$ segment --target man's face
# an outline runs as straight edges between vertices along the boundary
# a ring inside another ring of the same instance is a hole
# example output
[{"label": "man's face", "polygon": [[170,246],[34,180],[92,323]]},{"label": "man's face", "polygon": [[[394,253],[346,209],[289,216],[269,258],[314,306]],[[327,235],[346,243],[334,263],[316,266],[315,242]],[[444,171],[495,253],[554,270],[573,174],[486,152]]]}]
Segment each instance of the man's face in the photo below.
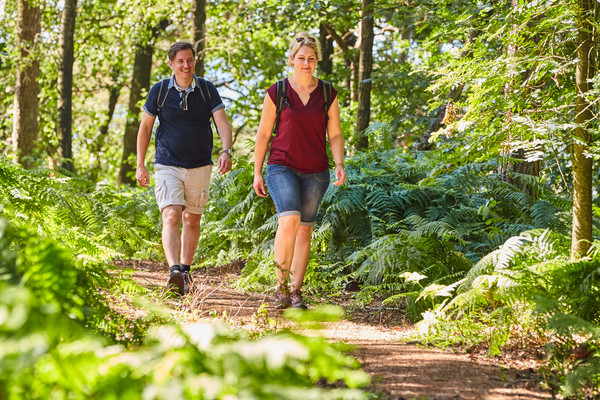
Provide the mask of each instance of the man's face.
[{"label": "man's face", "polygon": [[193,54],[191,49],[185,49],[177,52],[173,60],[168,62],[175,75],[175,78],[178,84],[189,83],[193,77],[194,71],[194,59]]}]

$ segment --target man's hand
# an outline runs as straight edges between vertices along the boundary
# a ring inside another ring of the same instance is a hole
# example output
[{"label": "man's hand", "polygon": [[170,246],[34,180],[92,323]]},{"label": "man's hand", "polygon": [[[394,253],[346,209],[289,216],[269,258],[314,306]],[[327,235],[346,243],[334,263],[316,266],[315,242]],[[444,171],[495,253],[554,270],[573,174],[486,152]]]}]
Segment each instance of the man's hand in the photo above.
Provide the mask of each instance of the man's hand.
[{"label": "man's hand", "polygon": [[147,188],[149,184],[149,174],[147,168],[144,166],[138,166],[136,170],[136,179],[141,186]]},{"label": "man's hand", "polygon": [[222,153],[219,158],[218,161],[218,168],[219,172],[223,175],[231,170],[232,166],[232,156],[227,153]]}]

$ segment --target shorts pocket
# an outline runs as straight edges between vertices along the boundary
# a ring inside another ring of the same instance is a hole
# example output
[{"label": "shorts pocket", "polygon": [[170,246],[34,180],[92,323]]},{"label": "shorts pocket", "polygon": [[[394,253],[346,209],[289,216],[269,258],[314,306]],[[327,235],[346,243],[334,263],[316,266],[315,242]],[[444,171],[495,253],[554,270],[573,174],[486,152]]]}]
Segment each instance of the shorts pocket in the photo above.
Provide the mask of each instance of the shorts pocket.
[{"label": "shorts pocket", "polygon": [[271,164],[273,165],[267,165],[266,173],[266,177],[273,176],[275,176],[288,172],[289,168],[282,165],[275,164]]},{"label": "shorts pocket", "polygon": [[329,182],[330,180],[330,174],[329,170],[325,170],[325,171],[314,173],[314,176],[317,181],[321,183]]}]

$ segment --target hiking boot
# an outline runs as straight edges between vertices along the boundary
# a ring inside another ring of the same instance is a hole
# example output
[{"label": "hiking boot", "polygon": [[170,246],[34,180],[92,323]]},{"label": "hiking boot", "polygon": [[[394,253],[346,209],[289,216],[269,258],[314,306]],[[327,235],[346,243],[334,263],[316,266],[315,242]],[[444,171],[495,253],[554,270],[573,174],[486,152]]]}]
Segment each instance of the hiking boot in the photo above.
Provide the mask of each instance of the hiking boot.
[{"label": "hiking boot", "polygon": [[281,288],[283,289],[277,289],[275,293],[275,308],[278,309],[284,309],[289,307],[293,304],[292,303],[290,299],[290,295],[288,290]]},{"label": "hiking boot", "polygon": [[183,290],[184,294],[188,294],[193,288],[193,281],[191,275],[188,271],[183,271],[182,274],[184,283],[183,286]]},{"label": "hiking boot", "polygon": [[307,307],[303,300],[302,294],[300,289],[296,289],[291,292],[290,298],[292,307],[298,309],[307,309]]},{"label": "hiking boot", "polygon": [[170,274],[167,286],[170,291],[175,292],[181,295],[185,294],[184,293],[184,277],[182,273],[178,270],[172,270]]}]

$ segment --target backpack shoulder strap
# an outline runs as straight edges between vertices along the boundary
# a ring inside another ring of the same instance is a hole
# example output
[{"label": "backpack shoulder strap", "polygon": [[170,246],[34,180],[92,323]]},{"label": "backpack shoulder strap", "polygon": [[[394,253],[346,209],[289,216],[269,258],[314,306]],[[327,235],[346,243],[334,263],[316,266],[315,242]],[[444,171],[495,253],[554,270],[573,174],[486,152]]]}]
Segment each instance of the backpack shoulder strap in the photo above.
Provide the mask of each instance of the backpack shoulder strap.
[{"label": "backpack shoulder strap", "polygon": [[203,99],[210,107],[211,101],[211,97],[207,82],[205,79],[195,76],[196,84],[199,88]]},{"label": "backpack shoulder strap", "polygon": [[[208,85],[208,82],[204,79],[197,76],[195,76],[195,81],[196,85],[200,90],[201,95],[204,101],[208,106],[210,109],[211,105],[211,100],[212,100],[210,92]],[[213,121],[214,126],[217,133],[218,133],[218,128],[214,119],[212,112],[210,117]]]},{"label": "backpack shoulder strap", "polygon": [[157,100],[157,104],[158,116],[160,117],[161,110],[163,106],[167,96],[168,92],[168,84],[170,79],[168,78],[161,81],[158,95]]},{"label": "backpack shoulder strap", "polygon": [[324,102],[325,122],[325,123],[327,127],[328,117],[328,112],[332,102],[332,97],[333,85],[329,82],[322,80],[322,86]]},{"label": "backpack shoulder strap", "polygon": [[276,93],[275,97],[276,113],[276,119],[273,131],[273,133],[277,133],[281,113],[286,106],[290,106],[287,97],[287,77],[276,82]]}]

